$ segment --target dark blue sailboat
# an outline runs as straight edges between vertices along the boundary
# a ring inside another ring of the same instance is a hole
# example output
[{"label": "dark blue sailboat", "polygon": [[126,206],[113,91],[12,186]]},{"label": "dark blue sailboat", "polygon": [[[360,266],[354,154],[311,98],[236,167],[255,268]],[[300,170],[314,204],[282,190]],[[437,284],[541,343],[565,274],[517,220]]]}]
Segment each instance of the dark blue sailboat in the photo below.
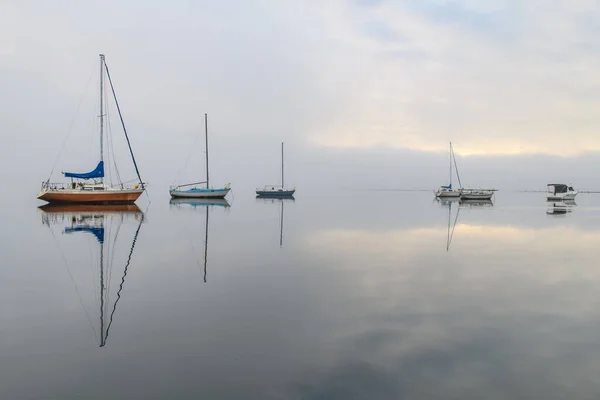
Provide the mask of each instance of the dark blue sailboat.
[{"label": "dark blue sailboat", "polygon": [[296,191],[295,186],[292,188],[286,188],[284,182],[284,144],[282,141],[281,146],[281,185],[266,185],[262,188],[256,189],[257,196],[262,197],[292,197]]}]

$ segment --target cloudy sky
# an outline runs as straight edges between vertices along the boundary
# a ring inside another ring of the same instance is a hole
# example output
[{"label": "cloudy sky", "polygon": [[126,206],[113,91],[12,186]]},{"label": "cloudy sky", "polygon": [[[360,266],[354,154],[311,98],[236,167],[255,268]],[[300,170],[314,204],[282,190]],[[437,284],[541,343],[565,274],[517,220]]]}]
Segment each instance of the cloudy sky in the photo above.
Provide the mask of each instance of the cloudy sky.
[{"label": "cloudy sky", "polygon": [[[547,2],[540,0],[422,0],[188,1],[18,1],[4,0],[0,5],[0,101],[2,177],[9,177],[11,165],[28,163],[21,178],[36,187],[50,172],[84,93],[94,93],[99,52],[105,54],[145,180],[162,185],[174,180],[188,158],[190,146],[197,146],[201,157],[202,114],[209,113],[213,180],[251,187],[277,180],[279,142],[286,141],[289,180],[301,184],[338,182],[342,185],[365,183],[378,187],[434,188],[446,178],[448,140],[454,143],[462,174],[468,184],[518,188],[542,187],[552,180],[567,180],[580,187],[593,189],[600,169],[600,121],[596,117],[600,104],[600,2],[588,0]],[[77,122],[56,170],[88,169],[96,155],[76,140],[88,136],[94,125]]]}]

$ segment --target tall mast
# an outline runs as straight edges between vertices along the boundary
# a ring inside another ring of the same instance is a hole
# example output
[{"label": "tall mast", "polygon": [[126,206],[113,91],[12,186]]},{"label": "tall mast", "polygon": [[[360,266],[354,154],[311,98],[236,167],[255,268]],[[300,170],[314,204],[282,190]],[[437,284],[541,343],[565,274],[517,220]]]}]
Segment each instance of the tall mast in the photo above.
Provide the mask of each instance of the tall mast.
[{"label": "tall mast", "polygon": [[105,56],[102,54],[100,54],[100,93],[100,150],[100,161],[103,161],[103,126],[104,122],[103,97],[103,86],[104,64],[104,60]]},{"label": "tall mast", "polygon": [[206,183],[208,189],[209,187],[209,165],[208,144],[208,136],[207,119],[207,115],[205,112],[205,144],[206,164]]},{"label": "tall mast", "polygon": [[282,190],[284,187],[284,144],[282,141],[281,146],[281,174]]},{"label": "tall mast", "polygon": [[450,187],[452,184],[452,145],[450,141],[449,163],[449,177]]}]

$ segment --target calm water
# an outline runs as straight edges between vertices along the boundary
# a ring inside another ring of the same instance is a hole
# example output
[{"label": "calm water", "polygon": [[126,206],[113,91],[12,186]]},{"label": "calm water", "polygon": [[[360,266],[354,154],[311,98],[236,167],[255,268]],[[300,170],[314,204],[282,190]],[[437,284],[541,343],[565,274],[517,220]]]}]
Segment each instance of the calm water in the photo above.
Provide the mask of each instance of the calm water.
[{"label": "calm water", "polygon": [[168,198],[154,193],[151,205],[140,200],[139,210],[37,210],[35,201],[1,206],[0,249],[0,397],[8,399],[66,399],[70,398],[379,399],[417,398],[438,399],[598,399],[600,395],[600,196],[580,194],[576,205],[568,209],[548,207],[542,194],[499,192],[493,204],[441,204],[427,192],[365,192],[349,190],[325,196],[300,192],[294,201],[258,200],[248,193],[236,193],[230,205],[170,204]]}]

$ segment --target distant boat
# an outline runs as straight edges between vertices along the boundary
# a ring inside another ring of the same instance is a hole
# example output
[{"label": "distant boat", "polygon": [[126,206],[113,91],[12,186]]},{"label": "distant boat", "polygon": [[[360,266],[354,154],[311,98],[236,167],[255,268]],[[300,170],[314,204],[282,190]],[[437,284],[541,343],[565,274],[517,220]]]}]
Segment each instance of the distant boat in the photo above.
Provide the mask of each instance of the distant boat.
[{"label": "distant boat", "polygon": [[[460,178],[458,174],[458,171],[452,145],[450,141],[449,164],[450,162],[449,175],[449,184],[446,186],[441,186],[436,193],[436,197],[443,198],[457,198],[461,196],[461,189]],[[459,189],[453,189],[452,184],[452,168],[453,160],[459,184]]]},{"label": "distant boat", "polygon": [[547,200],[551,201],[574,200],[579,191],[574,190],[572,186],[570,186],[563,184],[548,184],[547,187],[548,191]]},{"label": "distant boat", "polygon": [[291,188],[286,188],[284,182],[284,144],[282,141],[281,146],[281,185],[266,185],[261,189],[256,189],[256,195],[263,197],[286,197],[293,196],[295,192],[295,187]]},{"label": "distant boat", "polygon": [[461,194],[461,200],[491,200],[496,190],[494,189],[462,189]]},{"label": "distant boat", "polygon": [[[205,138],[206,172],[206,181],[190,183],[179,185],[174,185],[170,187],[170,195],[174,198],[223,198],[230,192],[230,185],[228,184],[220,188],[211,188],[209,182],[209,169],[208,146],[207,114],[205,114]],[[203,183],[207,187],[202,187]]]},{"label": "distant boat", "polygon": [[[99,204],[123,204],[134,203],[145,189],[145,185],[140,176],[123,120],[104,55],[100,54],[100,99],[99,103],[100,133],[100,148],[99,161],[94,170],[84,173],[63,172],[64,176],[71,179],[71,183],[51,183],[50,178],[42,184],[41,191],[36,198],[52,203],[76,203]],[[120,182],[116,185],[109,185],[104,182],[104,119],[105,115],[104,106],[105,102],[103,90],[103,82],[105,73],[108,79],[118,113],[139,182],[131,187],[126,187],[124,183]]]}]

